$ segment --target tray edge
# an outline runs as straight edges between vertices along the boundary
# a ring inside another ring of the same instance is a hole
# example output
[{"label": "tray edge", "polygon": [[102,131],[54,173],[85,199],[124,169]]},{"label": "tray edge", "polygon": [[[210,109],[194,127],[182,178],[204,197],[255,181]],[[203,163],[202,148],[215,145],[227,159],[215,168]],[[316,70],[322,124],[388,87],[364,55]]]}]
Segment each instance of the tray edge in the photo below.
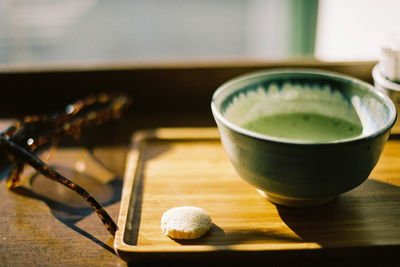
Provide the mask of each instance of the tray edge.
[{"label": "tray edge", "polygon": [[[202,139],[219,139],[217,128],[213,127],[209,127],[205,128],[161,128],[141,130],[137,131],[132,134],[129,150],[126,160],[120,207],[117,225],[118,229],[115,235],[114,242],[114,250],[120,257],[125,253],[136,253],[149,252],[158,253],[163,251],[160,249],[155,249],[152,247],[139,247],[130,245],[124,242],[124,237],[128,214],[128,209],[132,196],[135,179],[138,169],[140,158],[140,149],[141,145],[144,141],[152,139],[166,140],[183,139],[181,140]],[[200,245],[198,250],[191,246],[191,252],[196,251],[200,252],[211,251],[213,250]],[[181,247],[178,251],[182,251]]]}]

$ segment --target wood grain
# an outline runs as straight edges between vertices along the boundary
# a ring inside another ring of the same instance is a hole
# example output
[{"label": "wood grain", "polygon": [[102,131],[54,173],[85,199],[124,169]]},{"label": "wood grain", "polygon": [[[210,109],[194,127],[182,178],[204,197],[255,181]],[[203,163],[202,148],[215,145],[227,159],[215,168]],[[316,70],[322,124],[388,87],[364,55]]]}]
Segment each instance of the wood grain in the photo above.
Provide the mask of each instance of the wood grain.
[{"label": "wood grain", "polygon": [[[126,265],[113,251],[113,240],[98,217],[81,197],[55,182],[49,180],[42,176],[31,176],[32,172],[28,168],[24,173],[24,186],[14,191],[7,190],[4,173],[0,181],[0,208],[1,212],[0,221],[0,266],[95,266],[100,265],[105,266]],[[126,147],[101,147],[94,150],[95,158],[88,159],[88,150],[82,146],[78,148],[62,148],[58,149],[50,162],[53,167],[89,191],[106,209],[116,222],[117,220],[122,183],[122,171],[124,167],[126,152]],[[77,171],[75,167],[76,162],[80,162],[89,168],[82,172]],[[103,180],[105,172],[108,179]],[[100,160],[101,164],[96,160]]]},{"label": "wood grain", "polygon": [[[232,168],[219,141],[217,131],[213,129],[166,129],[148,132],[148,139],[145,133],[138,135],[128,158],[119,224],[119,231],[116,236],[115,245],[121,256],[128,260],[151,253],[182,255],[186,253],[224,251],[226,256],[245,251],[262,251],[266,253],[273,251],[291,251],[340,249],[344,252],[348,248],[367,248],[385,246],[395,246],[399,251],[400,247],[400,142],[395,140],[388,142],[380,162],[367,181],[357,188],[342,195],[334,201],[319,207],[299,209],[287,208],[274,205],[259,195],[254,188],[242,180]],[[211,232],[199,239],[190,241],[180,241],[164,236],[160,229],[160,220],[163,213],[171,207],[191,205],[200,207],[208,211],[214,223]],[[135,205],[131,206],[134,198]],[[131,197],[133,185],[134,191]]]}]

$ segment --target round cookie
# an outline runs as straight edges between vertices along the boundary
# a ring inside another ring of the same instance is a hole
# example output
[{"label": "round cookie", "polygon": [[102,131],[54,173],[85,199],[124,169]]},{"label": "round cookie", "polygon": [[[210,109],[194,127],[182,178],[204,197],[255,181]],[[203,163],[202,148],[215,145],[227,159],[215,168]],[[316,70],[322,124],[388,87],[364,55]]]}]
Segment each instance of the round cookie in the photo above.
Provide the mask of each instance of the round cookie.
[{"label": "round cookie", "polygon": [[211,219],[207,212],[200,208],[191,206],[184,206],[180,207],[176,207],[169,210],[164,213],[161,219],[161,227],[164,234],[172,238],[177,239],[195,239],[200,237],[206,233],[211,227],[212,223]]}]

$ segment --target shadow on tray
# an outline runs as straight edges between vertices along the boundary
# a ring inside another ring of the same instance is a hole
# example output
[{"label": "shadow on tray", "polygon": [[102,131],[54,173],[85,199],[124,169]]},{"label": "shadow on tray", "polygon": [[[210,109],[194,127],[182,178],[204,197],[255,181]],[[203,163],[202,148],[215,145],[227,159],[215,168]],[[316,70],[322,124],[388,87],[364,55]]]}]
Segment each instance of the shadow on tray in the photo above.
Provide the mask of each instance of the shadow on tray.
[{"label": "shadow on tray", "polygon": [[292,208],[277,206],[278,211],[281,218],[287,226],[306,242],[314,242],[319,244],[323,247],[334,246],[338,244],[358,245],[391,243],[400,237],[399,223],[400,221],[400,188],[397,186],[370,179],[357,188],[342,195],[329,203],[321,206],[309,208]]}]

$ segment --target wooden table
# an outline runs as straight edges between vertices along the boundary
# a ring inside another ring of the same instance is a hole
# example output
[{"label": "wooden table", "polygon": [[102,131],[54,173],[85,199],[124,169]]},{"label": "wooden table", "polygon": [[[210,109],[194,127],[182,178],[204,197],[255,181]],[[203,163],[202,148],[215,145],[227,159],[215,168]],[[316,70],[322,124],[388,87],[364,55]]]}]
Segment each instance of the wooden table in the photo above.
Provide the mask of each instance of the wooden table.
[{"label": "wooden table", "polygon": [[[135,103],[122,120],[107,127],[101,127],[93,133],[90,140],[98,146],[94,150],[94,154],[103,164],[96,163],[84,145],[73,146],[69,143],[58,150],[50,162],[68,177],[78,182],[94,195],[106,208],[115,221],[118,217],[123,174],[130,135],[137,129],[176,126],[215,126],[209,108],[210,96],[217,86],[226,80],[242,73],[259,69],[289,66],[323,68],[345,73],[371,82],[371,71],[375,62],[360,62],[330,63],[314,61],[290,62],[235,62],[212,64],[184,64],[149,66],[80,66],[61,68],[0,68],[0,84],[7,89],[5,97],[0,98],[0,104],[3,117],[17,117],[21,115],[42,112],[46,107],[52,110],[81,95],[101,90],[111,90],[122,91],[133,97]],[[113,239],[98,218],[79,197],[53,182],[38,176],[26,180],[23,189],[12,192],[7,189],[5,183],[4,174],[0,180],[0,226],[0,266],[54,265],[71,266],[85,265],[127,266],[113,251]],[[84,177],[75,171],[80,167],[75,163],[83,160],[90,165],[88,177]],[[315,259],[310,255],[301,262],[320,264],[323,258]],[[399,253],[397,246],[394,250],[378,251],[379,255]],[[22,91],[28,93],[25,99],[17,95]],[[277,262],[287,262],[287,258],[277,258]],[[347,262],[338,255],[338,262]],[[386,156],[400,151],[389,151]],[[395,147],[400,143],[396,139]],[[62,89],[55,92],[54,88]]]},{"label": "wooden table", "polygon": [[[12,192],[6,189],[6,179],[2,178],[0,184],[1,206],[0,229],[0,265],[9,266],[53,265],[55,264],[76,266],[81,265],[95,265],[99,264],[110,265],[118,264],[124,266],[125,264],[115,253],[113,249],[113,240],[97,216],[81,198],[62,186],[40,176],[34,178],[32,184],[26,183],[23,189]],[[63,168],[57,168],[68,177],[75,181],[93,194],[95,198],[105,205],[106,209],[116,221],[118,217],[119,204],[122,182],[120,171],[123,170],[125,151],[125,147],[105,147],[97,150],[105,158],[110,159],[109,165],[116,170],[115,175],[108,176],[109,181],[100,181],[90,177],[85,177],[73,174],[74,166],[70,166],[64,162],[76,162],[77,158],[87,156],[85,149],[79,148],[71,148],[59,149],[52,160],[53,164],[62,164]]]}]

